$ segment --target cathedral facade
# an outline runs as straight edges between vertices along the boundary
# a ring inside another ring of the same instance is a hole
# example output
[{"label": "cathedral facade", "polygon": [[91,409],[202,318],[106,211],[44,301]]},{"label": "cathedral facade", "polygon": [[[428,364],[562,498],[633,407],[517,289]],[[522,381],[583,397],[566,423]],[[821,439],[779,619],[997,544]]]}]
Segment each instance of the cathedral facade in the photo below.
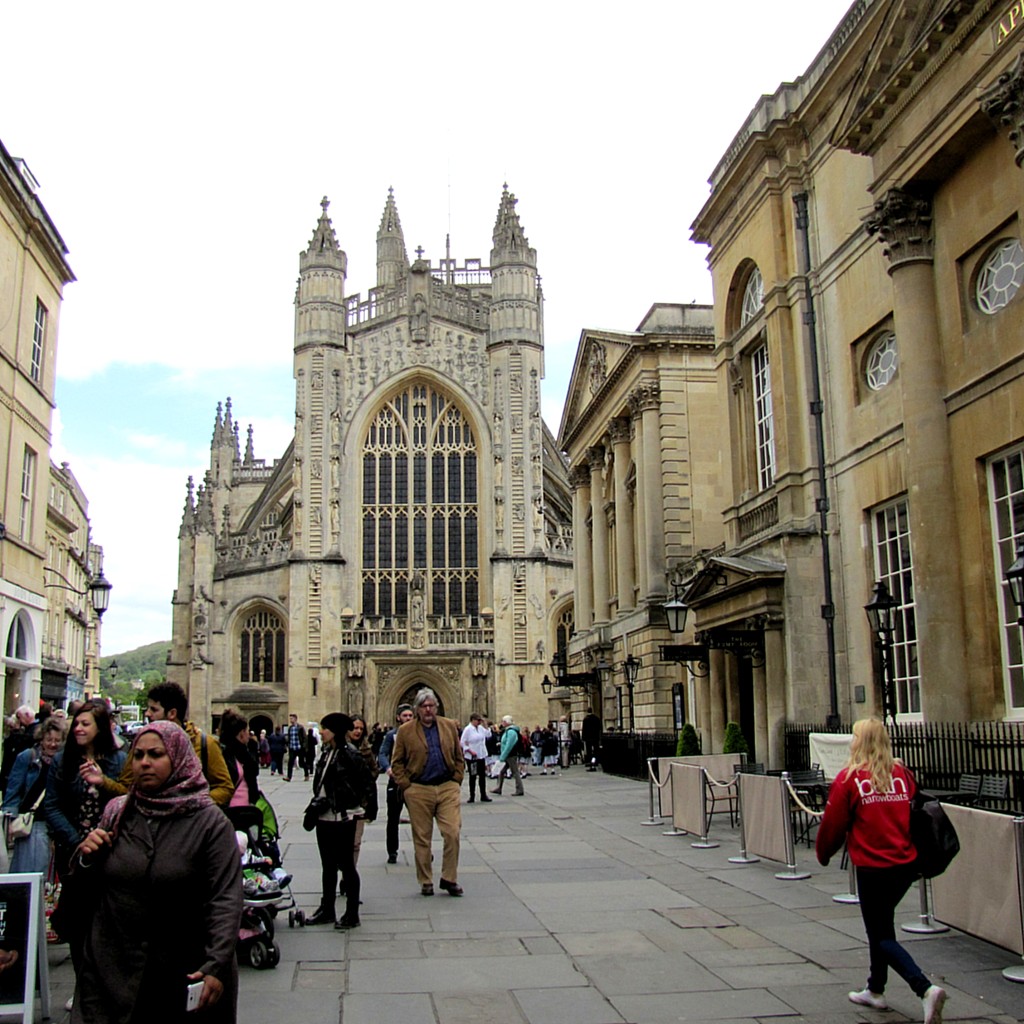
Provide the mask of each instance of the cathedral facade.
[{"label": "cathedral facade", "polygon": [[572,593],[571,509],[566,466],[540,414],[543,349],[542,297],[535,255],[518,220],[515,197],[505,188],[500,200],[489,267],[479,260],[409,261],[394,196],[388,195],[377,238],[377,281],[366,297],[346,294],[347,261],[327,214],[327,199],[308,248],[300,255],[294,330],[295,433],[289,448],[270,465],[254,456],[252,432],[243,444],[230,400],[216,412],[209,467],[197,488],[190,480],[179,536],[179,565],[168,676],[189,691],[192,717],[209,725],[229,705],[262,724],[285,722],[290,711],[309,721],[339,709],[375,720],[392,721],[397,706],[425,683],[437,691],[444,713],[466,722],[471,711],[541,721],[549,712],[541,684],[556,638],[551,612]]}]

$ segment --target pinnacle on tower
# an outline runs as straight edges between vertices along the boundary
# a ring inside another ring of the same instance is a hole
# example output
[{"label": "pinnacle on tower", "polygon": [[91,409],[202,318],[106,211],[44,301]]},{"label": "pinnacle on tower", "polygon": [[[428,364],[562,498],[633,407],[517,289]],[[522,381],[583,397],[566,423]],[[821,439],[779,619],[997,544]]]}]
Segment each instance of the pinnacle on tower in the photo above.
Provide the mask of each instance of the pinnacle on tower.
[{"label": "pinnacle on tower", "polygon": [[223,408],[222,403],[218,401],[217,406],[215,423],[213,432],[212,443],[216,447],[221,441],[223,429],[223,421],[222,416]]},{"label": "pinnacle on tower", "polygon": [[529,243],[524,233],[515,208],[518,201],[513,193],[509,192],[507,182],[504,186],[493,234],[493,245],[495,250],[525,250],[529,248]]},{"label": "pinnacle on tower", "polygon": [[296,350],[312,345],[324,344],[344,345],[346,318],[344,293],[348,258],[339,245],[330,219],[326,213],[330,202],[325,195],[321,202],[321,214],[312,238],[306,250],[299,255],[300,272],[295,295],[296,314],[294,343]]},{"label": "pinnacle on tower", "polygon": [[249,423],[247,430],[247,439],[243,464],[248,467],[253,465],[255,460],[254,456],[253,437],[253,426]]},{"label": "pinnacle on tower", "polygon": [[306,257],[311,257],[318,253],[326,253],[337,254],[341,252],[332,223],[326,212],[331,202],[325,195],[320,202],[322,212],[311,240],[305,254]]},{"label": "pinnacle on tower", "polygon": [[194,532],[196,511],[195,507],[194,492],[194,481],[193,476],[189,475],[187,483],[186,498],[184,505],[179,537],[185,536]]},{"label": "pinnacle on tower", "polygon": [[400,220],[394,198],[394,189],[389,187],[388,194],[377,235],[377,287],[392,287],[408,271],[409,263]]}]

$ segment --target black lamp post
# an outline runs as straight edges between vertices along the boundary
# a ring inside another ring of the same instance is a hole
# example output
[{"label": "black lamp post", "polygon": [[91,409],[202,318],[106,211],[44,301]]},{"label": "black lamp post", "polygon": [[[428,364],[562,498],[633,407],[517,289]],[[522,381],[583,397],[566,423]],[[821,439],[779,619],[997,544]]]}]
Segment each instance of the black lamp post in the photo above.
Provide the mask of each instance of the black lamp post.
[{"label": "black lamp post", "polygon": [[672,599],[665,603],[663,607],[666,615],[669,630],[674,634],[682,634],[685,630],[688,607],[680,598],[677,588]]},{"label": "black lamp post", "polygon": [[108,667],[108,672],[112,681],[116,681],[119,666],[115,658],[111,662]]},{"label": "black lamp post", "polygon": [[1024,547],[1018,547],[1016,559],[1005,572],[1005,579],[1010,589],[1011,596],[1017,609],[1018,617],[1017,621],[1019,626],[1024,626]]},{"label": "black lamp post", "polygon": [[874,585],[874,594],[865,609],[880,657],[882,677],[881,684],[883,703],[883,720],[887,723],[896,721],[895,667],[893,653],[893,637],[895,629],[896,611],[900,604],[890,593],[885,583],[878,580]]},{"label": "black lamp post", "polygon": [[629,731],[631,735],[635,731],[634,720],[634,688],[643,661],[630,653],[625,660],[623,666],[628,695],[629,721]]}]

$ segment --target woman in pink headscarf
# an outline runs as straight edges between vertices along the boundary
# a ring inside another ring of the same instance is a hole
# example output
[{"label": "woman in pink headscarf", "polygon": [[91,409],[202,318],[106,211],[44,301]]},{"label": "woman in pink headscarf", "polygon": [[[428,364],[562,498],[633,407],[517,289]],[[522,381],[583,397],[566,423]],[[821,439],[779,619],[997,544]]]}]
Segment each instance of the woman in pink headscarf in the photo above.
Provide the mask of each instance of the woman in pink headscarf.
[{"label": "woman in pink headscarf", "polygon": [[134,780],[127,795],[109,802],[99,824],[78,847],[76,870],[93,879],[98,891],[98,906],[87,937],[72,1016],[72,1024],[135,1024],[143,1021],[184,1022],[189,1019],[186,1009],[187,986],[201,983],[200,1005],[203,1021],[234,1022],[237,990],[235,947],[242,906],[241,867],[233,830],[224,814],[210,799],[208,786],[188,735],[175,722],[154,721],[136,736],[130,757]]}]

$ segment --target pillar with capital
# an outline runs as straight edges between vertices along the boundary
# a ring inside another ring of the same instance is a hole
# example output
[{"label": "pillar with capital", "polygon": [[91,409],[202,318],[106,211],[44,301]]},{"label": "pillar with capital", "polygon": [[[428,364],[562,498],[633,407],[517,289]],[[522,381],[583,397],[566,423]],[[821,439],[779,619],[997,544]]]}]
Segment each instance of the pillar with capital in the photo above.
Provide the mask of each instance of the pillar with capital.
[{"label": "pillar with capital", "polygon": [[590,509],[590,472],[586,465],[573,466],[569,473],[569,480],[573,493],[573,514],[574,620],[576,630],[589,629],[592,623],[593,600],[591,547],[587,522]]},{"label": "pillar with capital", "polygon": [[605,508],[603,475],[604,471],[605,449],[601,444],[587,449],[587,456],[590,472],[590,485],[592,528],[593,619],[595,623],[609,621],[609,592],[608,528]]},{"label": "pillar with capital", "polygon": [[665,573],[662,470],[659,414],[660,404],[660,387],[658,381],[653,379],[641,382],[630,395],[630,407],[638,421],[638,432],[642,434],[642,472],[638,472],[638,489],[643,488],[643,546],[646,571],[645,587],[642,593],[646,599],[660,600],[666,594]]},{"label": "pillar with capital", "polygon": [[1021,53],[1010,67],[997,78],[995,82],[982,92],[979,98],[980,107],[999,127],[1007,130],[1008,136],[1015,152],[1015,161],[1018,166],[1024,166],[1024,53]]},{"label": "pillar with capital", "polygon": [[635,604],[634,592],[635,586],[635,539],[633,506],[628,493],[627,478],[630,460],[630,424],[626,421],[617,418],[610,423],[609,432],[613,450],[616,552],[617,602],[619,611],[632,609]]},{"label": "pillar with capital", "polygon": [[964,617],[959,533],[950,481],[951,451],[945,402],[944,370],[935,296],[931,202],[894,187],[877,202],[865,222],[868,232],[880,236],[893,286],[893,314],[900,361],[899,381],[902,392],[908,511],[914,571],[915,603],[923,710],[933,720],[969,720],[971,712],[964,651]]}]

